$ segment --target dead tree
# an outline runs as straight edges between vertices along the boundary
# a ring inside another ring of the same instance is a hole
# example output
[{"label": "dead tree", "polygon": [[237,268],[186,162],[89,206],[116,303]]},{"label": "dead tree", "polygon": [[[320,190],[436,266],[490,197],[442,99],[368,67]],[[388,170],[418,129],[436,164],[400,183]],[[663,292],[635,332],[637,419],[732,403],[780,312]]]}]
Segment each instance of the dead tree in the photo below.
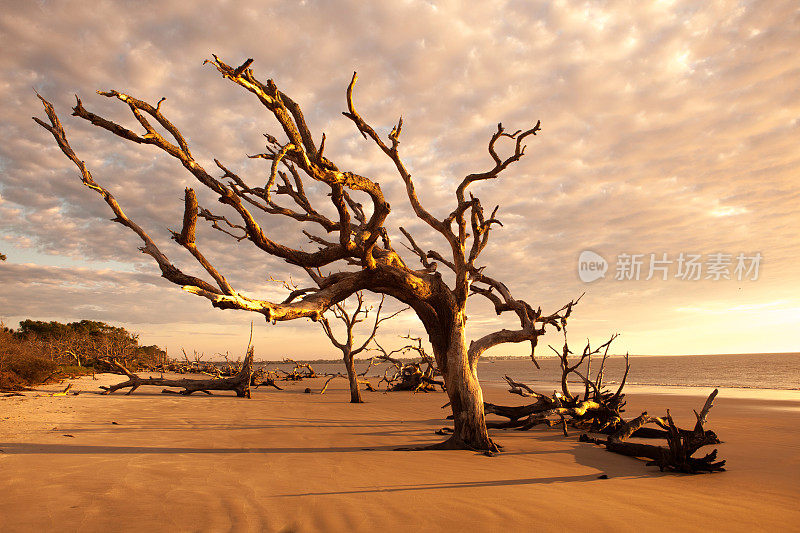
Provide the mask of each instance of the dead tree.
[{"label": "dead tree", "polygon": [[334,346],[342,352],[348,378],[351,396],[350,403],[362,403],[358,379],[354,365],[354,357],[364,351],[376,336],[380,324],[398,315],[403,309],[387,316],[381,317],[385,297],[382,295],[380,302],[375,312],[375,318],[370,332],[359,346],[354,347],[354,330],[357,324],[366,320],[371,308],[365,307],[362,292],[356,293],[356,307],[352,312],[347,310],[343,302],[337,303],[329,310],[337,320],[344,325],[345,339],[340,341],[336,337],[330,323],[324,315],[319,321],[324,332]]},{"label": "dead tree", "polygon": [[[141,250],[156,261],[164,278],[193,294],[207,298],[215,308],[258,312],[271,322],[308,318],[318,321],[329,308],[362,290],[388,295],[413,308],[425,328],[444,379],[456,422],[453,436],[433,448],[458,448],[498,450],[488,435],[484,417],[483,398],[477,375],[477,361],[486,350],[504,343],[530,342],[532,350],[548,325],[557,326],[568,317],[573,302],[549,315],[513,295],[506,285],[491,276],[477,261],[498,221],[496,207],[488,213],[470,189],[474,184],[496,179],[525,154],[525,142],[540,131],[540,123],[524,131],[507,132],[500,123],[488,141],[489,168],[456,180],[453,206],[436,215],[424,207],[418,196],[413,179],[400,156],[400,139],[403,123],[401,118],[385,139],[360,116],[352,100],[356,78],[355,72],[346,91],[347,116],[364,138],[370,140],[391,160],[402,181],[413,212],[445,246],[442,251],[424,251],[408,231],[398,228],[408,239],[408,246],[423,266],[414,270],[397,252],[385,223],[391,209],[379,184],[368,177],[341,169],[324,155],[325,135],[317,142],[298,104],[270,79],[263,83],[253,74],[251,58],[236,68],[215,57],[208,62],[226,79],[253,94],[278,122],[286,140],[267,135],[267,151],[249,157],[266,160],[269,174],[263,186],[250,185],[236,170],[216,159],[222,177],[216,177],[198,162],[181,132],[162,111],[163,98],[156,106],[116,90],[100,91],[99,95],[120,101],[130,109],[141,133],[90,112],[78,98],[71,114],[124,139],[157,148],[180,163],[198,182],[215,194],[228,211],[225,215],[199,206],[193,189],[186,188],[182,229],[173,232],[173,239],[196,259],[213,283],[185,273],[173,264],[143,228],[127,216],[110,191],[99,184],[69,144],[64,129],[52,105],[39,95],[49,120],[33,119],[52,134],[61,151],[78,167],[84,184],[102,196],[115,214],[114,221],[135,232],[143,243]],[[259,299],[237,291],[195,244],[195,230],[198,216],[238,241],[247,241],[266,254],[303,268],[314,278],[316,286],[292,291],[283,302]],[[501,329],[468,342],[465,331],[467,297],[474,293],[490,300],[498,314],[511,313],[519,324],[517,329]],[[309,252],[282,244],[267,235],[258,217],[269,215],[285,216],[319,229],[329,238],[307,230],[305,234],[319,248]],[[337,216],[329,217],[311,203],[304,184],[310,179],[327,188]],[[452,271],[453,283],[448,284],[436,267],[441,266]],[[500,142],[510,143],[510,155],[499,155]],[[316,274],[318,268],[329,270],[330,274]],[[358,198],[367,198],[371,205],[364,206]]]},{"label": "dead tree", "polygon": [[[561,370],[560,383],[560,392],[556,391],[551,395],[542,394],[508,376],[503,376],[509,386],[509,393],[537,399],[535,403],[516,407],[500,406],[488,403],[484,405],[486,412],[509,418],[508,422],[491,422],[488,427],[527,429],[543,422],[553,426],[554,420],[550,417],[559,417],[555,422],[561,423],[566,434],[565,417],[571,417],[571,424],[589,427],[594,431],[602,431],[609,427],[615,427],[622,422],[621,413],[625,404],[623,391],[630,367],[626,355],[626,368],[620,384],[615,392],[605,390],[603,382],[605,375],[605,366],[610,346],[618,335],[612,335],[609,340],[594,349],[588,341],[576,361],[569,358],[574,355],[568,343],[565,323],[562,328],[564,342],[560,351],[550,346],[558,357]],[[583,395],[574,393],[569,386],[570,379],[576,376],[584,386]],[[595,378],[591,379],[591,357],[601,355],[602,359]]]},{"label": "dead tree", "polygon": [[[131,389],[125,394],[129,395],[141,386],[177,387],[184,389],[178,394],[189,395],[195,392],[203,392],[209,395],[211,390],[230,390],[235,391],[237,396],[250,398],[250,390],[253,373],[253,348],[249,347],[245,358],[238,373],[231,377],[204,379],[172,379],[161,377],[152,377],[144,378],[132,373],[122,364],[115,360],[106,360],[106,362],[128,377],[127,381],[111,386],[100,386],[106,391],[102,394],[110,394],[125,387]],[[165,393],[173,391],[165,389]]]},{"label": "dead tree", "polygon": [[279,390],[284,390],[276,384],[278,377],[277,372],[262,367],[253,371],[251,379],[251,386],[256,388],[260,386],[270,386]]}]

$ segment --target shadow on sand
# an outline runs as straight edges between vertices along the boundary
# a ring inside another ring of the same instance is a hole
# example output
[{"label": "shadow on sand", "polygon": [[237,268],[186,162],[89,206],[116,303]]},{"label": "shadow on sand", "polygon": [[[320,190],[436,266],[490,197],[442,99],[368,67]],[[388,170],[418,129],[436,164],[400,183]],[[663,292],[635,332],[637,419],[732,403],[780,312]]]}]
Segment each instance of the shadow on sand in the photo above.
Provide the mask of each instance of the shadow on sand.
[{"label": "shadow on sand", "polygon": [[278,497],[319,496],[371,493],[385,493],[428,490],[449,490],[463,488],[481,488],[559,483],[563,482],[592,481],[597,481],[597,474],[587,474],[585,475],[559,476],[549,477],[512,479],[443,483],[418,483],[411,485],[400,485],[392,487],[378,487],[374,488],[343,491],[313,492],[274,495]]},{"label": "shadow on sand", "polygon": [[172,447],[140,446],[114,446],[59,444],[29,443],[0,443],[0,453],[11,454],[161,454],[241,454],[256,453],[260,454],[279,453],[284,454],[307,453],[331,453],[377,451],[394,451],[397,446],[378,446],[366,448],[361,446],[327,447],[311,447],[307,448],[289,447],[262,448],[258,447],[223,448]]}]

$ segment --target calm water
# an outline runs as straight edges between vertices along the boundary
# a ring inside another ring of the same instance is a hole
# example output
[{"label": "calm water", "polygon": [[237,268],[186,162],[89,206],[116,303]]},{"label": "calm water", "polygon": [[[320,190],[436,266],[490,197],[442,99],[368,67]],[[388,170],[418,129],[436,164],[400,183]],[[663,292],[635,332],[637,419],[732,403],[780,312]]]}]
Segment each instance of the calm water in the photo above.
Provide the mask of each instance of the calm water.
[{"label": "calm water", "polygon": [[[800,353],[784,354],[709,355],[697,356],[634,356],[630,357],[631,367],[627,383],[631,385],[678,387],[715,387],[745,389],[800,390]],[[554,358],[539,358],[541,369],[536,370],[529,358],[499,359],[484,359],[479,362],[479,377],[484,384],[504,384],[503,375],[507,374],[516,380],[532,385],[557,383],[560,379],[559,361]],[[624,372],[624,357],[612,356],[607,359],[605,367],[605,382],[611,387],[620,380]],[[339,361],[312,363],[318,374],[329,372],[345,372],[344,365]],[[373,368],[368,372],[370,377],[382,375],[384,366]],[[268,368],[289,368],[289,366],[267,363]],[[593,362],[592,375],[598,370],[599,361]],[[357,364],[357,371],[365,368],[365,363]]]},{"label": "calm water", "polygon": [[[631,369],[626,383],[633,385],[672,386],[687,387],[720,387],[731,388],[800,390],[800,354],[788,354],[707,355],[699,356],[654,356],[630,358]],[[485,361],[479,362],[479,375],[481,380],[489,383],[502,381],[503,374],[507,374],[517,380],[525,382],[554,382],[560,380],[560,370],[557,358],[540,359],[541,370],[537,370],[528,359]],[[618,382],[624,374],[624,357],[614,356],[607,359],[605,366],[605,382],[610,385]],[[594,364],[593,376],[599,365],[599,360]]]}]

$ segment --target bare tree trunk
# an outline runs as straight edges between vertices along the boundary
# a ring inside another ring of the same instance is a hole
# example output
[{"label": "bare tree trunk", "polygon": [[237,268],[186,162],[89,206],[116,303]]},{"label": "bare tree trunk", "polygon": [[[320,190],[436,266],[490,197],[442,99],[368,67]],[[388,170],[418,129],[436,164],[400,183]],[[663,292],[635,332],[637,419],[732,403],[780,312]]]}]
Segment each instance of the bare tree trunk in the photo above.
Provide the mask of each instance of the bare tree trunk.
[{"label": "bare tree trunk", "polygon": [[447,349],[443,356],[444,360],[438,363],[443,375],[454,418],[454,432],[448,440],[430,447],[434,449],[471,449],[485,451],[498,451],[497,447],[489,437],[485,419],[483,396],[477,374],[477,362],[469,363],[465,334],[465,324],[463,313],[457,313],[451,332]]},{"label": "bare tree trunk", "polygon": [[349,403],[363,403],[358,385],[357,375],[355,371],[352,351],[346,351],[343,358],[346,368],[349,382],[351,398]]}]

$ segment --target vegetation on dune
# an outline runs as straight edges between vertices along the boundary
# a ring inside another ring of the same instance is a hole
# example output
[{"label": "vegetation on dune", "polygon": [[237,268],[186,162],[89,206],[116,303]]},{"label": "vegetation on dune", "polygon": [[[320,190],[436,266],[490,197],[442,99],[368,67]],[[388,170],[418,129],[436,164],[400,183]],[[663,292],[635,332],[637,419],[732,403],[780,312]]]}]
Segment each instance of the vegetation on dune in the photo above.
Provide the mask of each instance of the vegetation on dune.
[{"label": "vegetation on dune", "polygon": [[24,320],[16,330],[0,325],[0,390],[14,390],[43,383],[52,378],[81,375],[107,369],[102,359],[118,359],[135,368],[151,365],[166,359],[166,352],[155,346],[139,346],[138,335],[129,332],[123,328],[96,321],[85,320],[67,323]]},{"label": "vegetation on dune", "polygon": [[16,336],[12,330],[4,328],[0,331],[0,390],[20,390],[32,384],[42,383],[57,371],[58,365],[51,359],[45,356],[37,345]]}]

